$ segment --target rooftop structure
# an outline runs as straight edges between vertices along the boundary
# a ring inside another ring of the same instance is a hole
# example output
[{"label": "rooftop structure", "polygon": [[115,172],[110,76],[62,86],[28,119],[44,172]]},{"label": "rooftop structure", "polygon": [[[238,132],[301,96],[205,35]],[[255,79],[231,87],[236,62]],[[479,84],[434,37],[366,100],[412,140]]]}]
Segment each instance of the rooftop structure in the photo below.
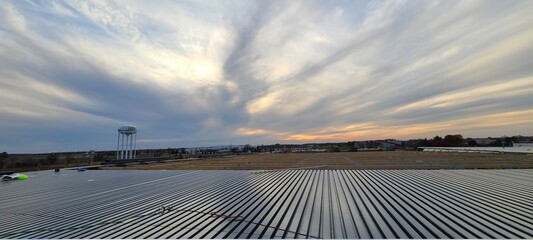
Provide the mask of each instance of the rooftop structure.
[{"label": "rooftop structure", "polygon": [[30,179],[18,182],[14,181],[2,183],[0,199],[0,238],[533,238],[533,182],[533,170],[523,170],[332,170],[236,171],[93,171],[80,172],[64,171],[57,173],[46,171],[29,173]]},{"label": "rooftop structure", "polygon": [[521,146],[519,145],[515,147],[418,147],[422,150],[428,152],[467,152],[488,153],[516,153],[529,154],[533,154],[533,146],[527,145]]}]

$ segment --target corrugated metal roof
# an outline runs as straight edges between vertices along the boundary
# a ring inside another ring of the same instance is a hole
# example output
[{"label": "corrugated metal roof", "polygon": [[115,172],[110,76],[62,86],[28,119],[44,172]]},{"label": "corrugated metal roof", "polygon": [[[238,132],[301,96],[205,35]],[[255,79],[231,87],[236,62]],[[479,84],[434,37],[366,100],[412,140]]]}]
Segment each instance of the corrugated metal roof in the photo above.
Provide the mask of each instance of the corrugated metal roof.
[{"label": "corrugated metal roof", "polygon": [[484,153],[482,152],[489,153],[520,153],[529,154],[533,153],[533,147],[529,146],[517,146],[515,147],[418,147],[422,150],[428,152],[479,152]]},{"label": "corrugated metal roof", "polygon": [[533,170],[316,170],[258,171],[119,171],[108,170],[83,172],[65,171],[58,174],[48,171],[30,173],[30,180],[0,183],[0,238],[533,238]]}]

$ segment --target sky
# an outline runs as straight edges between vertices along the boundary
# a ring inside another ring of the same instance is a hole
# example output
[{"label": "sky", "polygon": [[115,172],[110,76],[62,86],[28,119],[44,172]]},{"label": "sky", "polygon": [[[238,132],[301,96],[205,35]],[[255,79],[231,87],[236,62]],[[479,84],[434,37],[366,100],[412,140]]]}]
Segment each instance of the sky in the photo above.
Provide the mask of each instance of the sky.
[{"label": "sky", "polygon": [[533,1],[468,0],[458,1],[250,1],[16,1],[0,0],[0,152],[19,153],[66,151],[109,150],[116,149],[118,127],[128,124],[138,127],[137,148],[156,148],[246,144],[333,142],[393,138],[397,139],[430,138],[436,135],[457,134],[473,137],[533,135]]}]

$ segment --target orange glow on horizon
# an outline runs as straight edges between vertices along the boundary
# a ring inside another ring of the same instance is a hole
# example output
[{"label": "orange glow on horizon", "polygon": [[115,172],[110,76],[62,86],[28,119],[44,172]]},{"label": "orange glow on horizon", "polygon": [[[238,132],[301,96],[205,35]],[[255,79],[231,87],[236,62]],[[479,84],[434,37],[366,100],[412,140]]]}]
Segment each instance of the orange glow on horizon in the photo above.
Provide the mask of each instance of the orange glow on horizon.
[{"label": "orange glow on horizon", "polygon": [[461,131],[491,127],[499,127],[512,125],[533,123],[533,110],[527,110],[525,111],[519,111],[478,116],[468,117],[449,121],[445,121],[428,124],[419,124],[399,126],[392,126],[380,125],[376,123],[371,123],[353,124],[341,126],[332,126],[306,133],[278,132],[261,129],[238,128],[237,135],[270,135],[272,139],[278,139],[288,141],[344,141],[356,139],[373,139],[392,138],[405,139],[413,136],[430,135],[440,131],[450,131],[450,135]]}]

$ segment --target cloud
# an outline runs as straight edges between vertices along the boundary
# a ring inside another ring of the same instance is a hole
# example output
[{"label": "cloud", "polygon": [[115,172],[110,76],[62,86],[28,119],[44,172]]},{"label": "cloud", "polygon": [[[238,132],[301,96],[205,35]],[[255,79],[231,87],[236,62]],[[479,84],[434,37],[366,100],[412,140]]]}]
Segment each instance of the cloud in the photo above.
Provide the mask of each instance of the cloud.
[{"label": "cloud", "polygon": [[25,152],[88,149],[113,149],[116,128],[123,124],[135,124],[139,129],[139,147],[169,147],[224,144],[229,142],[253,144],[279,142],[332,141],[393,137],[402,139],[458,132],[478,136],[495,135],[531,134],[532,125],[533,57],[532,5],[523,1],[436,1],[420,2],[412,1],[360,2],[280,1],[210,2],[53,1],[49,2],[7,2],[0,7],[0,130],[0,147],[11,152]]},{"label": "cloud", "polygon": [[270,133],[271,132],[261,129],[254,129],[242,128],[238,128],[237,130],[237,134],[240,135],[262,135]]}]

